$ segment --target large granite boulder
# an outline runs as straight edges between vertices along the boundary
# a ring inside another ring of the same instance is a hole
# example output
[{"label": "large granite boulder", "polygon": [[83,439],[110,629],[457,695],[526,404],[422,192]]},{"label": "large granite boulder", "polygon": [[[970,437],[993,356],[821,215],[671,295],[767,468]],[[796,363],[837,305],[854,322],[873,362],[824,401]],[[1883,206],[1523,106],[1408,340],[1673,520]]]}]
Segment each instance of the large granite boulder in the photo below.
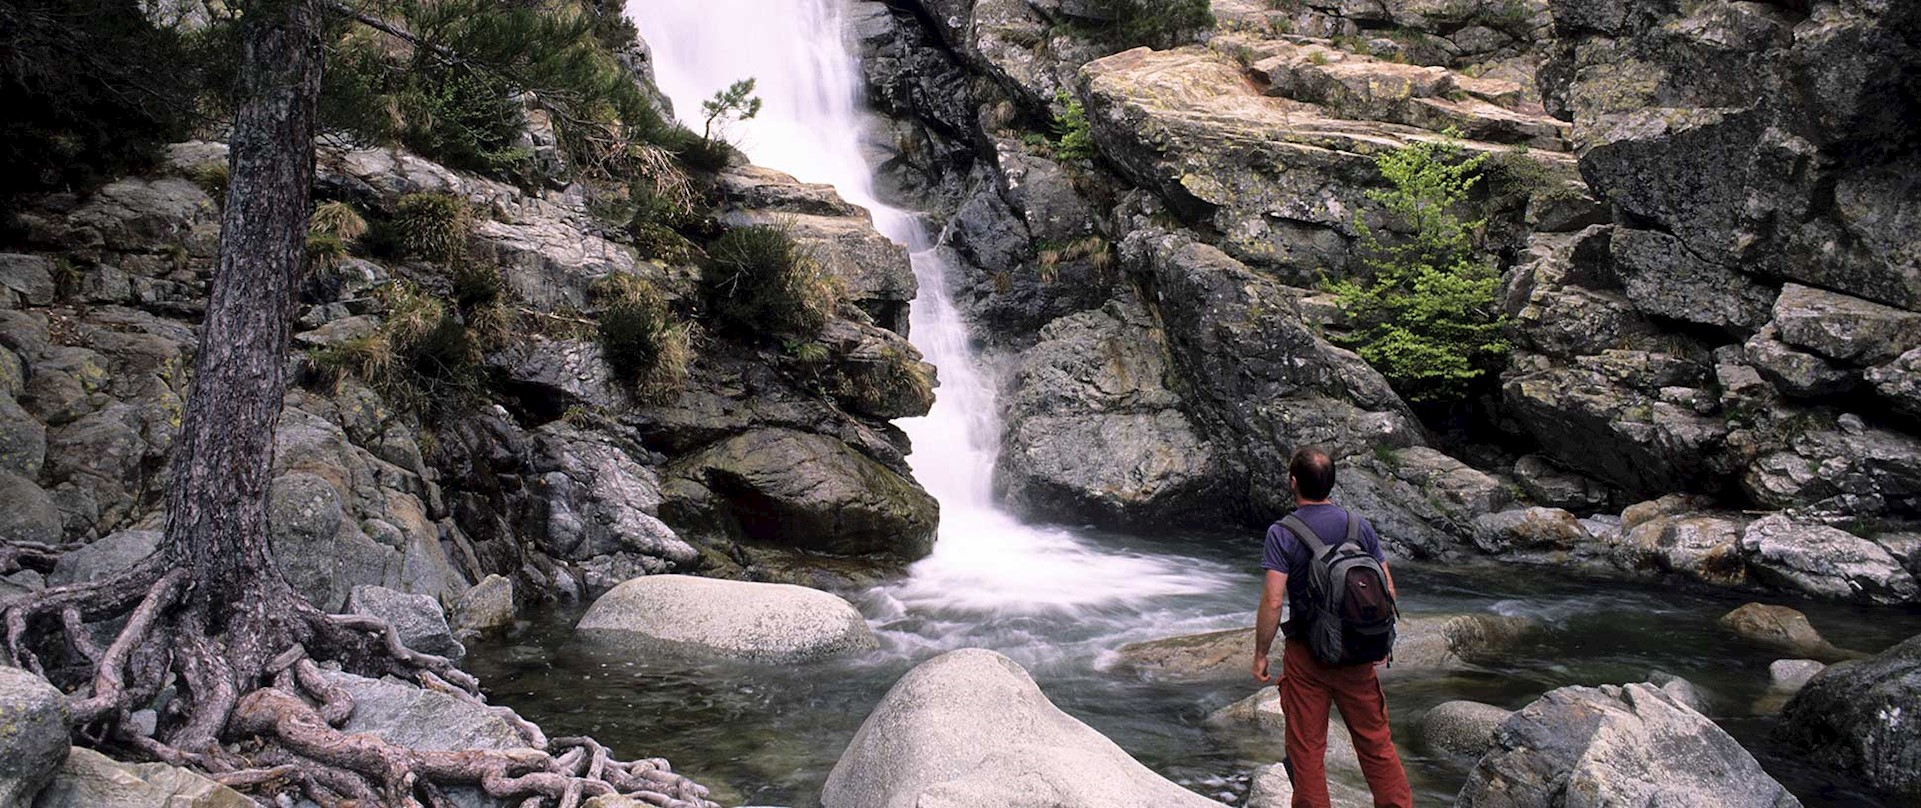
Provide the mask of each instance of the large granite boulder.
[{"label": "large granite boulder", "polygon": [[721,580],[666,574],[629,580],[599,598],[582,618],[576,628],[597,642],[644,651],[653,648],[778,663],[796,662],[879,647],[863,616],[848,602],[832,594],[796,585]]},{"label": "large granite boulder", "polygon": [[1777,727],[1777,735],[1809,756],[1818,765],[1833,766],[1862,777],[1874,787],[1912,801],[1921,798],[1921,717],[1921,638],[1917,636],[1869,659],[1832,665],[1813,678],[1789,703]]},{"label": "large granite boulder", "polygon": [[1456,804],[1464,808],[1530,808],[1614,805],[1715,806],[1730,808],[1788,808],[1801,804],[1777,782],[1735,740],[1709,720],[1649,684],[1632,684],[1623,686],[1566,687],[1551,692],[1514,714],[1495,731],[1491,748],[1470,774]]},{"label": "large granite boulder", "polygon": [[133,764],[116,761],[90,749],[74,747],[52,781],[32,803],[33,808],[236,808],[253,808],[257,802],[196,772],[162,763]]},{"label": "large granite boulder", "polygon": [[33,803],[34,796],[49,782],[68,755],[69,744],[68,711],[64,694],[41,678],[18,668],[0,666],[0,808],[26,808]]},{"label": "large granite boulder", "polygon": [[1067,808],[1104,808],[1121,805],[1214,807],[1217,803],[1174,784],[1141,765],[1111,741],[1054,706],[1019,665],[997,653],[977,648],[947,653],[919,665],[900,679],[870,714],[827,779],[820,799],[825,808],[957,808],[986,805]]},{"label": "large granite boulder", "polygon": [[1921,596],[1921,586],[1903,564],[1878,543],[1823,524],[1798,522],[1788,515],[1778,514],[1761,518],[1748,527],[1740,543],[1755,577],[1774,585],[1826,599],[1886,605],[1910,602]]},{"label": "large granite boulder", "polygon": [[1003,402],[1008,414],[995,480],[1011,508],[1028,517],[1116,525],[1219,523],[1230,517],[1212,493],[1222,472],[1213,445],[1201,437],[1180,407],[1180,397],[1167,388],[1166,346],[1160,331],[1136,301],[1112,302],[1102,309],[1058,319],[1041,331],[1039,343],[1022,354]]},{"label": "large granite boulder", "polygon": [[831,437],[786,429],[764,429],[733,436],[672,464],[666,485],[669,495],[706,512],[732,532],[760,543],[844,555],[886,555],[911,560],[931,551],[938,514],[938,503],[911,479]]}]

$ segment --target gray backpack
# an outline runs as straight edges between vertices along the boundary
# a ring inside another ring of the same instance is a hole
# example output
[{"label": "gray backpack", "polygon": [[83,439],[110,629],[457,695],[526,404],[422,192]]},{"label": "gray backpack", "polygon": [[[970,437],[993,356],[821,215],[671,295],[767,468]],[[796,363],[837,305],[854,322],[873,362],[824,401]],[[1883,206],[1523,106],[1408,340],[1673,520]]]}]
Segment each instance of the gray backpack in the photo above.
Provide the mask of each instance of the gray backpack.
[{"label": "gray backpack", "polygon": [[1383,568],[1360,544],[1360,518],[1349,511],[1345,539],[1331,546],[1296,515],[1289,515],[1281,521],[1310,551],[1308,614],[1295,616],[1299,633],[1315,658],[1325,665],[1336,666],[1375,663],[1390,657],[1395,639],[1398,611]]}]

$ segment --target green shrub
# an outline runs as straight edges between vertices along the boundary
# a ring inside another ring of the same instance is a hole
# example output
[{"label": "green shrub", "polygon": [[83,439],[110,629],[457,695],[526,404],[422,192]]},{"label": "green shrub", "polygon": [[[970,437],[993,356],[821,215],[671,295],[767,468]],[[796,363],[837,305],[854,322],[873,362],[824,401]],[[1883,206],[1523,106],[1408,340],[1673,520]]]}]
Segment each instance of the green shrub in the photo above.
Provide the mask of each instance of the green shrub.
[{"label": "green shrub", "polygon": [[472,231],[472,217],[466,202],[452,195],[435,193],[414,193],[401,197],[397,203],[392,225],[396,242],[404,256],[429,261],[451,263],[464,257]]},{"label": "green shrub", "polygon": [[1122,47],[1146,46],[1160,48],[1177,46],[1213,28],[1216,23],[1209,0],[1109,0],[1109,10],[1112,16],[1108,31],[1115,45]]},{"label": "green shrub", "polygon": [[1341,339],[1384,374],[1402,395],[1418,403],[1447,403],[1467,396],[1473,384],[1497,369],[1510,349],[1506,337],[1507,322],[1499,307],[1499,277],[1491,258],[1478,251],[1475,236],[1485,220],[1463,220],[1460,213],[1487,156],[1466,157],[1457,142],[1418,142],[1378,156],[1376,163],[1393,188],[1368,192],[1369,198],[1381,204],[1388,219],[1405,235],[1382,239],[1358,214],[1354,224],[1361,237],[1361,252],[1372,279],[1343,279],[1330,285],[1356,329]]},{"label": "green shrub", "polygon": [[721,329],[741,336],[767,336],[809,338],[818,334],[835,312],[840,298],[839,284],[781,226],[751,225],[730,229],[708,247],[709,260],[704,273],[705,296],[709,312]]},{"label": "green shrub", "polygon": [[692,329],[675,316],[658,290],[645,280],[631,276],[614,275],[603,284],[601,292],[606,301],[598,319],[597,334],[608,364],[644,399],[656,400],[670,396],[684,386],[694,355],[694,337]]},{"label": "green shrub", "polygon": [[384,309],[384,319],[372,334],[310,351],[308,365],[325,381],[349,376],[360,379],[403,409],[427,415],[445,414],[475,399],[484,383],[481,347],[470,328],[442,301],[408,282],[394,282],[378,290],[376,297]]},{"label": "green shrub", "polygon": [[1068,160],[1092,160],[1098,153],[1084,109],[1080,101],[1063,90],[1057,93],[1055,103],[1062,110],[1056,114],[1052,122],[1052,127],[1058,144],[1054,152],[1061,158]]}]

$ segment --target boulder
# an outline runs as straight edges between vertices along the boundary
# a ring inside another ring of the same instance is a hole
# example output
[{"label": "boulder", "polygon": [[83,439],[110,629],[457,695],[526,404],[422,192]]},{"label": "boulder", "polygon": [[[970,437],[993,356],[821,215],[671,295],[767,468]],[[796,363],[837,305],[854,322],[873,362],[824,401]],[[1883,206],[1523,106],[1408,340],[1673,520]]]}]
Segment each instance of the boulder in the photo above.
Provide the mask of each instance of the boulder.
[{"label": "boulder", "polygon": [[1760,581],[1825,599],[1887,605],[1911,602],[1921,595],[1921,586],[1901,562],[1877,543],[1819,523],[1799,522],[1782,513],[1761,518],[1748,527],[1740,543],[1748,564]]},{"label": "boulder", "polygon": [[1726,614],[1718,621],[1722,627],[1745,639],[1775,650],[1829,663],[1862,657],[1860,653],[1837,648],[1819,635],[1803,613],[1789,607],[1756,603],[1749,603]]},{"label": "boulder", "polygon": [[1428,709],[1421,721],[1420,730],[1424,745],[1431,752],[1440,752],[1461,757],[1479,759],[1491,746],[1496,729],[1512,715],[1513,711],[1478,702],[1458,700],[1443,703]]},{"label": "boulder", "polygon": [[60,544],[63,528],[63,517],[50,496],[31,481],[16,474],[0,470],[0,503],[6,503],[6,510],[0,513],[0,541],[29,542],[48,544]]},{"label": "boulder", "polygon": [[877,648],[878,641],[857,609],[838,596],[801,586],[712,579],[675,575],[641,577],[621,584],[598,599],[578,623],[578,629],[598,642],[641,649],[659,647],[695,653],[769,662],[788,663]]},{"label": "boulder", "polygon": [[1865,374],[1867,381],[1873,385],[1875,391],[1898,412],[1910,418],[1921,420],[1921,349],[1915,349],[1903,354],[1891,362],[1868,369]]},{"label": "boulder", "polygon": [[1738,514],[1684,513],[1671,516],[1657,516],[1640,522],[1624,513],[1624,535],[1621,543],[1611,549],[1614,564],[1626,570],[1679,575],[1698,582],[1721,587],[1740,587],[1748,584],[1748,574],[1741,547],[1745,522]]},{"label": "boulder", "polygon": [[34,797],[53,777],[69,753],[69,714],[64,694],[41,678],[22,669],[0,666],[0,808],[26,808],[32,804]]},{"label": "boulder", "polygon": [[1777,726],[1777,736],[1806,754],[1814,765],[1832,766],[1861,777],[1874,788],[1911,800],[1921,800],[1921,719],[1921,636],[1916,636],[1870,659],[1833,665],[1814,677],[1788,704]]},{"label": "boulder", "polygon": [[457,632],[494,630],[512,625],[516,615],[514,588],[511,580],[495,574],[490,574],[465,593],[454,607],[452,627]]},{"label": "boulder", "polygon": [[1708,696],[1692,682],[1680,676],[1657,670],[1650,673],[1648,681],[1678,703],[1698,713],[1706,714],[1710,712]]},{"label": "boulder", "polygon": [[0,307],[17,308],[28,306],[47,306],[54,302],[56,291],[54,279],[55,264],[52,259],[42,256],[7,253],[0,253]]},{"label": "boulder", "polygon": [[1789,808],[1801,804],[1762,769],[1750,754],[1715,724],[1649,684],[1631,684],[1623,686],[1567,687],[1552,691],[1514,714],[1495,731],[1491,748],[1469,775],[1456,803],[1461,808],[1526,808],[1601,805],[1716,806],[1720,808]]},{"label": "boulder", "polygon": [[432,597],[405,593],[377,586],[360,585],[352,588],[347,604],[348,613],[379,618],[394,626],[404,644],[412,650],[456,660],[463,658],[467,650],[455,637],[440,606]]},{"label": "boulder", "polygon": [[[698,561],[698,552],[657,516],[663,501],[660,483],[654,471],[634,460],[633,452],[600,435],[554,421],[534,432],[536,446],[532,466],[539,475],[534,478],[526,523],[534,534],[543,536],[546,552],[559,560],[582,561],[619,552],[637,556],[643,571],[652,574],[691,569]],[[597,592],[618,584],[619,580],[590,583]]]},{"label": "boulder", "polygon": [[1837,366],[1821,357],[1794,349],[1776,339],[1771,327],[1749,339],[1744,348],[1746,358],[1753,366],[1775,389],[1788,396],[1803,398],[1824,398],[1848,393],[1859,385],[1863,376],[1859,371]]},{"label": "boulder", "polygon": [[63,555],[56,563],[47,580],[48,586],[56,586],[102,580],[132,567],[157,551],[162,537],[158,530],[128,530],[109,535]]},{"label": "boulder", "polygon": [[116,808],[253,808],[257,804],[247,797],[196,772],[162,763],[130,764],[116,761],[90,749],[74,747],[54,779],[33,803],[34,808],[99,808],[105,806]]},{"label": "boulder", "polygon": [[1512,476],[1529,499],[1544,506],[1565,509],[1577,515],[1591,515],[1608,507],[1612,498],[1606,486],[1590,478],[1563,470],[1543,455],[1527,455],[1517,460],[1512,470]]},{"label": "boulder", "polygon": [[46,426],[18,404],[13,395],[0,390],[0,470],[31,478],[37,477],[44,467],[47,451]]},{"label": "boulder", "polygon": [[[1210,713],[1206,720],[1209,727],[1222,733],[1240,738],[1257,738],[1270,748],[1283,749],[1285,744],[1286,722],[1277,687],[1269,686],[1246,698]],[[1329,795],[1334,806],[1364,808],[1372,803],[1351,737],[1338,710],[1330,711],[1324,760],[1328,777]],[[1283,798],[1281,802],[1270,803],[1279,808],[1287,808],[1285,797],[1292,794],[1291,782],[1270,783],[1264,787],[1256,786],[1270,798]],[[1259,805],[1250,793],[1249,806]],[[1284,770],[1280,778],[1286,782]]]},{"label": "boulder", "polygon": [[1787,284],[1774,307],[1774,322],[1781,341],[1835,361],[1858,367],[1886,363],[1921,345],[1921,313],[1900,309],[1851,296],[1795,284]]},{"label": "boulder", "polygon": [[1218,804],[1158,776],[1105,737],[1052,705],[1020,666],[996,652],[964,648],[926,661],[903,676],[869,715],[826,780],[820,801],[825,808],[955,808],[990,805],[1030,808],[1104,808],[1129,804],[1199,808]]},{"label": "boulder", "polygon": [[1592,536],[1573,513],[1556,508],[1533,507],[1483,515],[1474,520],[1474,541],[1483,552],[1498,554],[1521,552],[1566,552],[1592,540]]},{"label": "boulder", "polygon": [[1689,253],[1679,239],[1666,234],[1643,230],[1619,229],[1611,242],[1616,270],[1625,282],[1625,293],[1641,312],[1696,324],[1750,332],[1768,321],[1777,295],[1775,290],[1731,269],[1705,261]]},{"label": "boulder", "polygon": [[1784,434],[1782,442],[1757,446],[1757,454],[1740,473],[1741,488],[1755,501],[1769,508],[1788,509],[1811,505],[1855,515],[1921,512],[1921,437],[1900,429],[1870,425],[1859,415],[1780,407],[1769,416]]},{"label": "boulder", "polygon": [[761,429],[730,437],[672,464],[667,487],[672,493],[754,541],[786,547],[849,555],[888,555],[911,560],[930,552],[938,517],[938,502],[914,481],[832,437],[786,429]]},{"label": "boulder", "polygon": [[1213,443],[1202,439],[1164,379],[1169,372],[1164,336],[1137,301],[1129,300],[1056,320],[1041,331],[1039,343],[1021,354],[1005,397],[1006,426],[994,477],[1010,508],[1032,518],[1111,525],[1192,524],[1198,521],[1220,522],[1230,518],[1214,494],[1221,472]]}]

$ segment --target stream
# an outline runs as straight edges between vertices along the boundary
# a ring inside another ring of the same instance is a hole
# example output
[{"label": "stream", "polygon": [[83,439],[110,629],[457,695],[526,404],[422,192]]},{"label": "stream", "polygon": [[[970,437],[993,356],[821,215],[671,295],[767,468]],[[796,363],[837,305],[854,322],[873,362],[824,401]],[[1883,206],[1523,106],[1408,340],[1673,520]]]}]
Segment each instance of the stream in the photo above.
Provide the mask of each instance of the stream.
[{"label": "stream", "polygon": [[[872,211],[877,229],[910,249],[921,290],[912,311],[911,339],[940,370],[939,400],[928,417],[900,421],[913,442],[914,475],[942,504],[936,549],[895,582],[845,595],[863,611],[883,645],[868,654],[793,666],[623,656],[572,640],[578,610],[559,608],[474,645],[466,663],[493,696],[557,735],[590,733],[624,756],[664,756],[730,804],[815,806],[828,773],[871,709],[900,675],[919,662],[953,648],[985,646],[1024,665],[1056,705],[1100,731],[1155,771],[1202,794],[1239,805],[1253,769],[1280,759],[1280,738],[1209,730],[1205,716],[1258,690],[1253,679],[1218,685],[1163,685],[1111,670],[1112,651],[1125,643],[1250,625],[1259,588],[1258,534],[1137,536],[1024,524],[995,507],[990,481],[999,431],[991,384],[972,353],[967,329],[945,292],[944,266],[920,217],[879,203],[857,142],[864,123],[857,65],[842,37],[841,0],[633,0],[627,11],[652,47],[658,79],[683,121],[701,129],[700,102],[739,78],[756,77],[764,111],[724,130],[756,163],[836,187],[843,197]],[[1494,668],[1396,678],[1384,687],[1419,805],[1450,804],[1472,762],[1425,756],[1417,737],[1421,713],[1444,700],[1471,699],[1517,709],[1559,685],[1642,682],[1655,668],[1686,677],[1710,694],[1716,719],[1810,806],[1883,805],[1828,772],[1807,768],[1769,742],[1772,719],[1752,716],[1751,705],[1767,691],[1767,663],[1780,656],[1727,635],[1714,621],[1750,597],[1618,582],[1585,582],[1551,570],[1395,565],[1407,613],[1488,611],[1533,617],[1546,626]],[[1921,631],[1921,612],[1796,603],[1839,646],[1876,652]]]}]

